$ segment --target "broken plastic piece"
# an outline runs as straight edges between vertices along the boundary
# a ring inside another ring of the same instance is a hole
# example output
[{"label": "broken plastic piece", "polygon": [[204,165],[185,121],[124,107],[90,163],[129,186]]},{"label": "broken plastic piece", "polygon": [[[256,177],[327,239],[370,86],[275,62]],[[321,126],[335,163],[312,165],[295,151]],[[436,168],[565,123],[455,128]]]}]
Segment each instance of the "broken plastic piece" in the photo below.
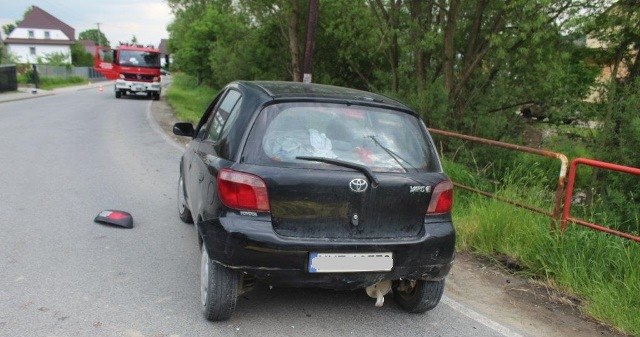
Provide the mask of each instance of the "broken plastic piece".
[{"label": "broken plastic piece", "polygon": [[133,220],[131,215],[127,212],[122,211],[118,210],[104,210],[97,215],[94,220],[95,222],[100,223],[114,225],[126,228],[133,228]]}]

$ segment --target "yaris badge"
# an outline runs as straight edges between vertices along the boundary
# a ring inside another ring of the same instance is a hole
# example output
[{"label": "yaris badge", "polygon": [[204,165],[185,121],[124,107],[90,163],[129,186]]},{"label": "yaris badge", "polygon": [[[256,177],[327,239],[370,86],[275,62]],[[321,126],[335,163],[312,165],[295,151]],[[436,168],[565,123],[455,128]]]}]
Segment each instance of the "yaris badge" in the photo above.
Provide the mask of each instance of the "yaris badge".
[{"label": "yaris badge", "polygon": [[352,191],[358,193],[364,192],[367,189],[368,185],[367,181],[363,179],[354,179],[350,181],[349,186]]}]

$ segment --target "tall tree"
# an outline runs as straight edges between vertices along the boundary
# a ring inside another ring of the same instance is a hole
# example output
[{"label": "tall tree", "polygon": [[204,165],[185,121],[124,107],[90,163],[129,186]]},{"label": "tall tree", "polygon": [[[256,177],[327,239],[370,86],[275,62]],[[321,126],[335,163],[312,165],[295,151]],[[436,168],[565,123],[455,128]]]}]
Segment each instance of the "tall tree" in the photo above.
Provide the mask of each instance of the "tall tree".
[{"label": "tall tree", "polygon": [[369,0],[369,4],[378,22],[382,23],[378,27],[380,30],[382,40],[386,42],[387,46],[387,55],[391,73],[391,90],[398,93],[399,87],[399,74],[400,52],[400,47],[398,38],[400,27],[400,20],[402,0],[392,0],[388,1],[378,0]]},{"label": "tall tree", "polygon": [[596,40],[601,44],[601,48],[605,52],[600,61],[608,65],[612,68],[611,77],[612,82],[619,79],[627,83],[631,83],[640,76],[640,5],[638,1],[630,0],[620,0],[595,17],[595,19],[587,24],[585,28],[586,32],[591,38]]},{"label": "tall tree", "polygon": [[2,29],[5,34],[5,36],[7,36],[23,21],[27,14],[31,11],[32,7],[30,7],[25,10],[23,14],[22,19],[17,20],[13,23],[8,23],[2,26]]},{"label": "tall tree", "polygon": [[[435,125],[496,137],[513,131],[508,122],[521,102],[542,102],[552,110],[565,110],[580,101],[591,84],[590,73],[572,42],[572,28],[566,23],[581,16],[593,1],[585,0],[530,1],[526,0],[380,0],[355,1],[343,0],[323,0],[317,25],[317,41],[315,46],[314,77],[318,82],[336,84],[384,92],[405,99],[424,113],[424,118]],[[170,45],[174,51],[175,65],[207,83],[219,83],[220,79],[253,78],[300,80],[309,0],[168,0],[176,19],[170,26]]]},{"label": "tall tree", "polygon": [[110,43],[105,34],[97,29],[89,29],[79,33],[78,38],[80,40],[89,40],[93,41],[96,45],[101,45],[106,47],[110,47]]},{"label": "tall tree", "polygon": [[2,29],[4,33],[6,37],[7,36],[16,28],[16,24],[10,23],[4,25],[3,24]]},{"label": "tall tree", "polygon": [[92,54],[88,53],[85,48],[81,42],[77,41],[76,43],[71,46],[71,54],[72,64],[75,66],[93,66],[93,58]]},{"label": "tall tree", "polygon": [[270,25],[275,24],[279,29],[280,35],[287,43],[289,52],[290,74],[293,81],[302,81],[302,67],[304,51],[302,48],[305,46],[304,39],[304,31],[306,19],[306,13],[303,9],[308,4],[308,0],[240,0],[241,4],[248,16],[254,19],[257,25]]},{"label": "tall tree", "polygon": [[[640,101],[639,91],[640,87],[640,6],[637,1],[627,0],[621,0],[612,4],[586,21],[584,29],[594,49],[599,53],[592,59],[604,69],[599,81],[600,85],[599,95],[595,95],[594,104],[590,107],[594,118],[604,121],[597,135],[594,150],[603,159],[632,166],[640,166],[640,160],[636,154],[640,144],[640,117],[637,112],[637,108]],[[618,186],[626,191],[634,183],[622,181]]]}]

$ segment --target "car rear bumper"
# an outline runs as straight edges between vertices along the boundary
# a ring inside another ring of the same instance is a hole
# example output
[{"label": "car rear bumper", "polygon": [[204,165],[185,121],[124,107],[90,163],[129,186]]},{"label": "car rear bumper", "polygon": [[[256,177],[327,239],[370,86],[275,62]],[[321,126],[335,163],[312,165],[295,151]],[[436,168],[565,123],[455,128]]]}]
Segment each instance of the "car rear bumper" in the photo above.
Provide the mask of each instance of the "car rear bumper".
[{"label": "car rear bumper", "polygon": [[[318,287],[334,289],[355,289],[365,287],[384,280],[394,280],[402,278],[413,279],[440,280],[448,274],[454,258],[455,234],[451,221],[426,223],[422,236],[408,239],[376,239],[358,240],[312,239],[283,237],[275,233],[270,222],[233,214],[200,223],[198,228],[210,257],[215,261],[230,268],[253,275],[257,278],[275,285],[298,287]],[[390,252],[394,255],[392,271],[382,272],[334,273],[309,273],[308,268],[309,252],[332,253],[363,253]]]}]

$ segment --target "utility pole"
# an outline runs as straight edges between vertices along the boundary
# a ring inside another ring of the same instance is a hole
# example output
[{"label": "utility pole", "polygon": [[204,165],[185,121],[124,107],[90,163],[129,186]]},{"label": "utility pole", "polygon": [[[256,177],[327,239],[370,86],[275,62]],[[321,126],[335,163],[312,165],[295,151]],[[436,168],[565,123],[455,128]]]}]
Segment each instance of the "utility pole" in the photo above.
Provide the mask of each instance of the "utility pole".
[{"label": "utility pole", "polygon": [[303,83],[312,83],[312,65],[313,53],[315,41],[315,31],[317,23],[318,11],[318,0],[309,0],[309,12],[307,34],[306,41],[306,45],[304,57],[303,74]]},{"label": "utility pole", "polygon": [[102,46],[102,43],[101,38],[102,34],[100,28],[101,23],[97,22],[99,23],[96,23],[98,32],[98,45],[101,46]]}]

